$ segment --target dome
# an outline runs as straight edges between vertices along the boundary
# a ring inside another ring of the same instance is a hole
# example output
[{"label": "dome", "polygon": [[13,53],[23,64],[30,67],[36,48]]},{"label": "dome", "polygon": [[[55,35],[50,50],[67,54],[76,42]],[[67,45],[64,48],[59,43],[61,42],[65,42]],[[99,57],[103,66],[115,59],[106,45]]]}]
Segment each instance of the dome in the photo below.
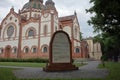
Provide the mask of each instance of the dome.
[{"label": "dome", "polygon": [[55,9],[55,5],[54,7],[55,3],[51,0],[47,0],[45,4],[47,9]]},{"label": "dome", "polygon": [[35,1],[39,1],[39,2],[43,3],[43,0],[29,0],[29,2]]},{"label": "dome", "polygon": [[29,2],[24,5],[23,8],[24,9],[34,8],[35,9],[44,9],[43,0],[29,0]]},{"label": "dome", "polygon": [[48,5],[53,5],[53,7],[55,3],[51,0],[47,0],[45,4]]}]

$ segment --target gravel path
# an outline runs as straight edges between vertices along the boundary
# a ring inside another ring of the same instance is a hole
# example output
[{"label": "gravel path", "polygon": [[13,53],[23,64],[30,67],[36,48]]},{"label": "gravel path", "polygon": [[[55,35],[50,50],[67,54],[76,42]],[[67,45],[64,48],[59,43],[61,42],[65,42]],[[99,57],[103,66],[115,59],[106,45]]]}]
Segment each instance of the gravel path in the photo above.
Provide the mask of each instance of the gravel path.
[{"label": "gravel path", "polygon": [[79,70],[72,71],[58,72],[45,72],[41,69],[43,68],[37,68],[23,67],[15,67],[9,66],[9,68],[22,68],[18,70],[14,70],[13,73],[14,73],[16,77],[21,78],[33,79],[34,78],[43,78],[43,79],[47,78],[51,79],[56,78],[71,78],[69,79],[76,78],[103,78],[107,76],[108,74],[108,70],[104,69],[97,69],[97,67],[100,62],[98,61],[92,61],[88,62],[88,64],[79,68]]}]

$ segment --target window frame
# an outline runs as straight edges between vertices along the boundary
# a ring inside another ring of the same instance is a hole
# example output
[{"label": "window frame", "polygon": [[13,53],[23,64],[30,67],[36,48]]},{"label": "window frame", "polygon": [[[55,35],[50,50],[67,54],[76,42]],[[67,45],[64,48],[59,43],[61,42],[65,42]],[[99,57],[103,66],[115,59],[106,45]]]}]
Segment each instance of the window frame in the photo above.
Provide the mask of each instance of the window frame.
[{"label": "window frame", "polygon": [[27,47],[24,48],[24,53],[27,53],[25,54],[29,53],[29,48]]},{"label": "window frame", "polygon": [[17,48],[15,46],[13,49],[13,53],[16,54],[17,52]]},{"label": "window frame", "polygon": [[75,48],[75,53],[78,53],[76,54],[80,53],[80,48]]},{"label": "window frame", "polygon": [[15,26],[12,25],[8,26],[7,30],[7,34],[8,38],[11,38],[14,33],[15,28],[13,27]]},{"label": "window frame", "polygon": [[0,54],[3,54],[3,48],[0,48]]},{"label": "window frame", "polygon": [[48,53],[48,48],[45,46],[44,45],[42,52],[44,53]]},{"label": "window frame", "polygon": [[32,37],[35,36],[34,31],[35,30],[30,29],[28,32],[28,37]]},{"label": "window frame", "polygon": [[37,53],[37,48],[35,47],[32,48],[32,53]]}]

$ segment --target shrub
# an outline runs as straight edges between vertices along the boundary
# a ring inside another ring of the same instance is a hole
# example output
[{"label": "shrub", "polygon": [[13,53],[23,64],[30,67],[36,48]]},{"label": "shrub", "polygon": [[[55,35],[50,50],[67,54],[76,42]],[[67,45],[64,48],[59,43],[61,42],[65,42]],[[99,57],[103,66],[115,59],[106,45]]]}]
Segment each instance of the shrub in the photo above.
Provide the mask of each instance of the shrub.
[{"label": "shrub", "polygon": [[35,58],[23,59],[11,58],[0,58],[0,62],[30,62],[43,63],[48,63],[48,59]]}]

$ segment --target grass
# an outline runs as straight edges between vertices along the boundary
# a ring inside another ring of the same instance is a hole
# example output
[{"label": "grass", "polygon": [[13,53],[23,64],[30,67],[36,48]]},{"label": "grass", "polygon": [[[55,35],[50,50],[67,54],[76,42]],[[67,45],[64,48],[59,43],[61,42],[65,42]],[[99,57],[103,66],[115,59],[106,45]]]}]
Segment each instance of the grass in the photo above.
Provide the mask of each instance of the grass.
[{"label": "grass", "polygon": [[106,68],[109,70],[109,75],[103,80],[120,80],[120,63],[112,62],[105,62],[105,67],[103,67],[102,63],[101,65],[100,63],[99,68]]},{"label": "grass", "polygon": [[18,79],[21,80],[102,80],[100,79]]},{"label": "grass", "polygon": [[[102,79],[63,79],[65,78],[61,79],[18,79],[13,75],[12,70],[14,69],[4,68],[0,68],[0,80],[120,80],[120,63],[108,62],[105,63],[105,69],[106,67],[109,71],[109,74],[106,78]],[[104,68],[101,63],[99,66],[99,68]]]},{"label": "grass", "polygon": [[[26,67],[45,67],[46,65],[46,63],[35,63],[23,62],[0,62],[0,66],[13,66]],[[78,67],[85,65],[86,64],[74,63],[74,65],[76,65]]]},{"label": "grass", "polygon": [[17,80],[17,78],[13,75],[12,70],[14,69],[6,68],[0,68],[0,80]]},{"label": "grass", "polygon": [[23,62],[0,62],[0,66],[13,66],[26,67],[45,67],[46,65],[46,63],[31,63],[25,62],[27,63]]},{"label": "grass", "polygon": [[78,67],[86,65],[86,63],[81,63],[83,64],[79,63],[72,63],[77,67]]}]

